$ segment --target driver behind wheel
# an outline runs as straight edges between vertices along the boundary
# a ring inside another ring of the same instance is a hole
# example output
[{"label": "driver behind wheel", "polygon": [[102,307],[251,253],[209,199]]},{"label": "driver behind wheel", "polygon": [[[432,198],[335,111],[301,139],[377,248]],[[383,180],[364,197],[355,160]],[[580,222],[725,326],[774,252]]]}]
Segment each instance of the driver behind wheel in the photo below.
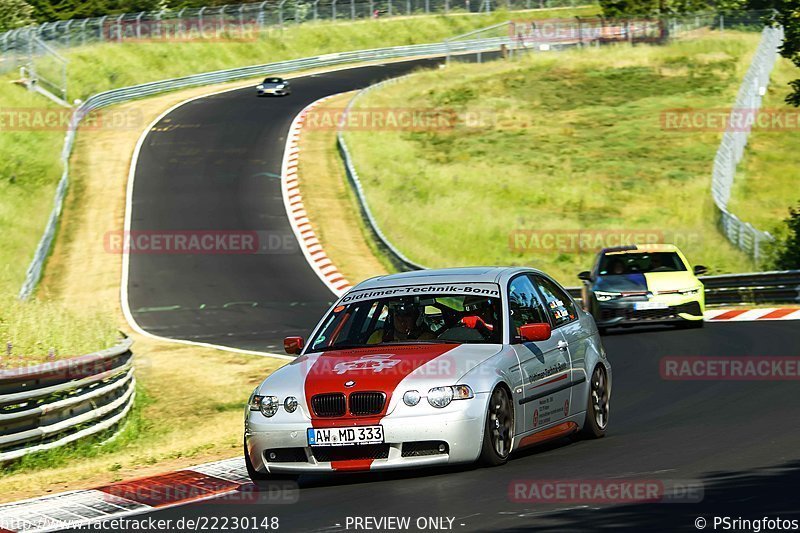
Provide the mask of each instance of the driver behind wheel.
[{"label": "driver behind wheel", "polygon": [[464,315],[461,320],[461,324],[471,329],[474,329],[486,337],[490,337],[494,332],[494,325],[496,320],[493,302],[491,298],[481,297],[467,297],[464,302]]},{"label": "driver behind wheel", "polygon": [[393,342],[409,340],[429,340],[437,338],[434,334],[427,326],[422,319],[422,312],[418,306],[411,302],[404,302],[389,307],[389,315],[386,320],[384,328],[374,331],[367,342],[370,344],[375,344],[383,342]]}]

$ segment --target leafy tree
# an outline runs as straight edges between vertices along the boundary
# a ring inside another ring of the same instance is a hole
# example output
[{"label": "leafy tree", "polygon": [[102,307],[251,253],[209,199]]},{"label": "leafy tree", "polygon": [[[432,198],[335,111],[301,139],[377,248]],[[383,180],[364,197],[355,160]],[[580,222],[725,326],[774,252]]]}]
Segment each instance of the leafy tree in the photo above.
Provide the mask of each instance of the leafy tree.
[{"label": "leafy tree", "polygon": [[783,270],[800,269],[800,203],[797,208],[789,208],[790,217],[785,220],[787,230],[784,238],[780,239],[772,251],[772,262],[775,269]]},{"label": "leafy tree", "polygon": [[[776,10],[772,21],[784,27],[785,37],[784,42],[780,50],[781,55],[790,60],[798,67],[800,67],[800,0],[779,0],[765,1],[761,0],[760,3],[767,4],[763,7],[770,7]],[[797,107],[800,106],[800,78],[789,83],[793,90],[786,98],[786,102]]]},{"label": "leafy tree", "polygon": [[24,26],[33,22],[33,7],[23,0],[0,0],[0,32],[2,32]]}]

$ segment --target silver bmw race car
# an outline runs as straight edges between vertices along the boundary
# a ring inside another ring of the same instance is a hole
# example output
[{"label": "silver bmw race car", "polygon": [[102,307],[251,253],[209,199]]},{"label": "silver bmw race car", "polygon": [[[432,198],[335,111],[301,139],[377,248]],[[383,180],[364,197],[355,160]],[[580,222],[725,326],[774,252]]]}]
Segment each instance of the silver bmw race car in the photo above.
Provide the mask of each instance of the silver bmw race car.
[{"label": "silver bmw race car", "polygon": [[592,438],[603,437],[608,423],[612,373],[592,316],[582,310],[559,284],[540,271],[522,268],[475,267],[411,272],[368,279],[350,290],[337,301],[316,326],[307,345],[300,336],[285,339],[285,351],[299,356],[264,380],[251,395],[245,414],[244,451],[248,472],[255,483],[308,472],[359,471],[477,462],[499,466],[517,449],[575,433]]}]

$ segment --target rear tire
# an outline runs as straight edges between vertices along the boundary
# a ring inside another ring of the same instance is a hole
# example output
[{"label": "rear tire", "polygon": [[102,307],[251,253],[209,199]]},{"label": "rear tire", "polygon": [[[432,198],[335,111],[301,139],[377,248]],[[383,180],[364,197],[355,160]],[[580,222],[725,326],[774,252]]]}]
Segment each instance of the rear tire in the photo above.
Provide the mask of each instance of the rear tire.
[{"label": "rear tire", "polygon": [[493,391],[488,403],[481,453],[479,459],[479,463],[485,466],[498,466],[506,463],[510,452],[514,434],[514,414],[512,401],[510,396],[504,387],[498,386]]},{"label": "rear tire", "polygon": [[604,368],[600,365],[595,367],[590,380],[590,384],[585,419],[583,427],[580,433],[580,437],[591,439],[601,438],[605,436],[610,411],[609,406],[610,395],[608,387],[607,375]]},{"label": "rear tire", "polygon": [[679,324],[679,329],[699,329],[704,327],[704,320],[691,321],[688,320]]}]

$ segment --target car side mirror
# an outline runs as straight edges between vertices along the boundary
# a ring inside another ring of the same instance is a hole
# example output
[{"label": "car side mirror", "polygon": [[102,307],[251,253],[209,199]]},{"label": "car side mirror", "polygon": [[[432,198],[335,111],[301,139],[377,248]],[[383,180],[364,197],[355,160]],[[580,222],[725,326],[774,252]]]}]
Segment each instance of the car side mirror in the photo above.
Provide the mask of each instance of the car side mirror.
[{"label": "car side mirror", "polygon": [[693,271],[695,275],[701,275],[706,274],[708,270],[706,266],[700,265],[695,265]]},{"label": "car side mirror", "polygon": [[583,281],[591,281],[591,273],[588,271],[583,271],[578,274],[578,278]]},{"label": "car side mirror", "polygon": [[548,340],[551,336],[551,326],[547,323],[533,323],[520,326],[520,336],[525,340],[534,342]]},{"label": "car side mirror", "polygon": [[297,336],[292,336],[284,338],[284,349],[287,354],[294,355],[299,354],[302,350],[304,346],[304,341],[303,337]]}]

